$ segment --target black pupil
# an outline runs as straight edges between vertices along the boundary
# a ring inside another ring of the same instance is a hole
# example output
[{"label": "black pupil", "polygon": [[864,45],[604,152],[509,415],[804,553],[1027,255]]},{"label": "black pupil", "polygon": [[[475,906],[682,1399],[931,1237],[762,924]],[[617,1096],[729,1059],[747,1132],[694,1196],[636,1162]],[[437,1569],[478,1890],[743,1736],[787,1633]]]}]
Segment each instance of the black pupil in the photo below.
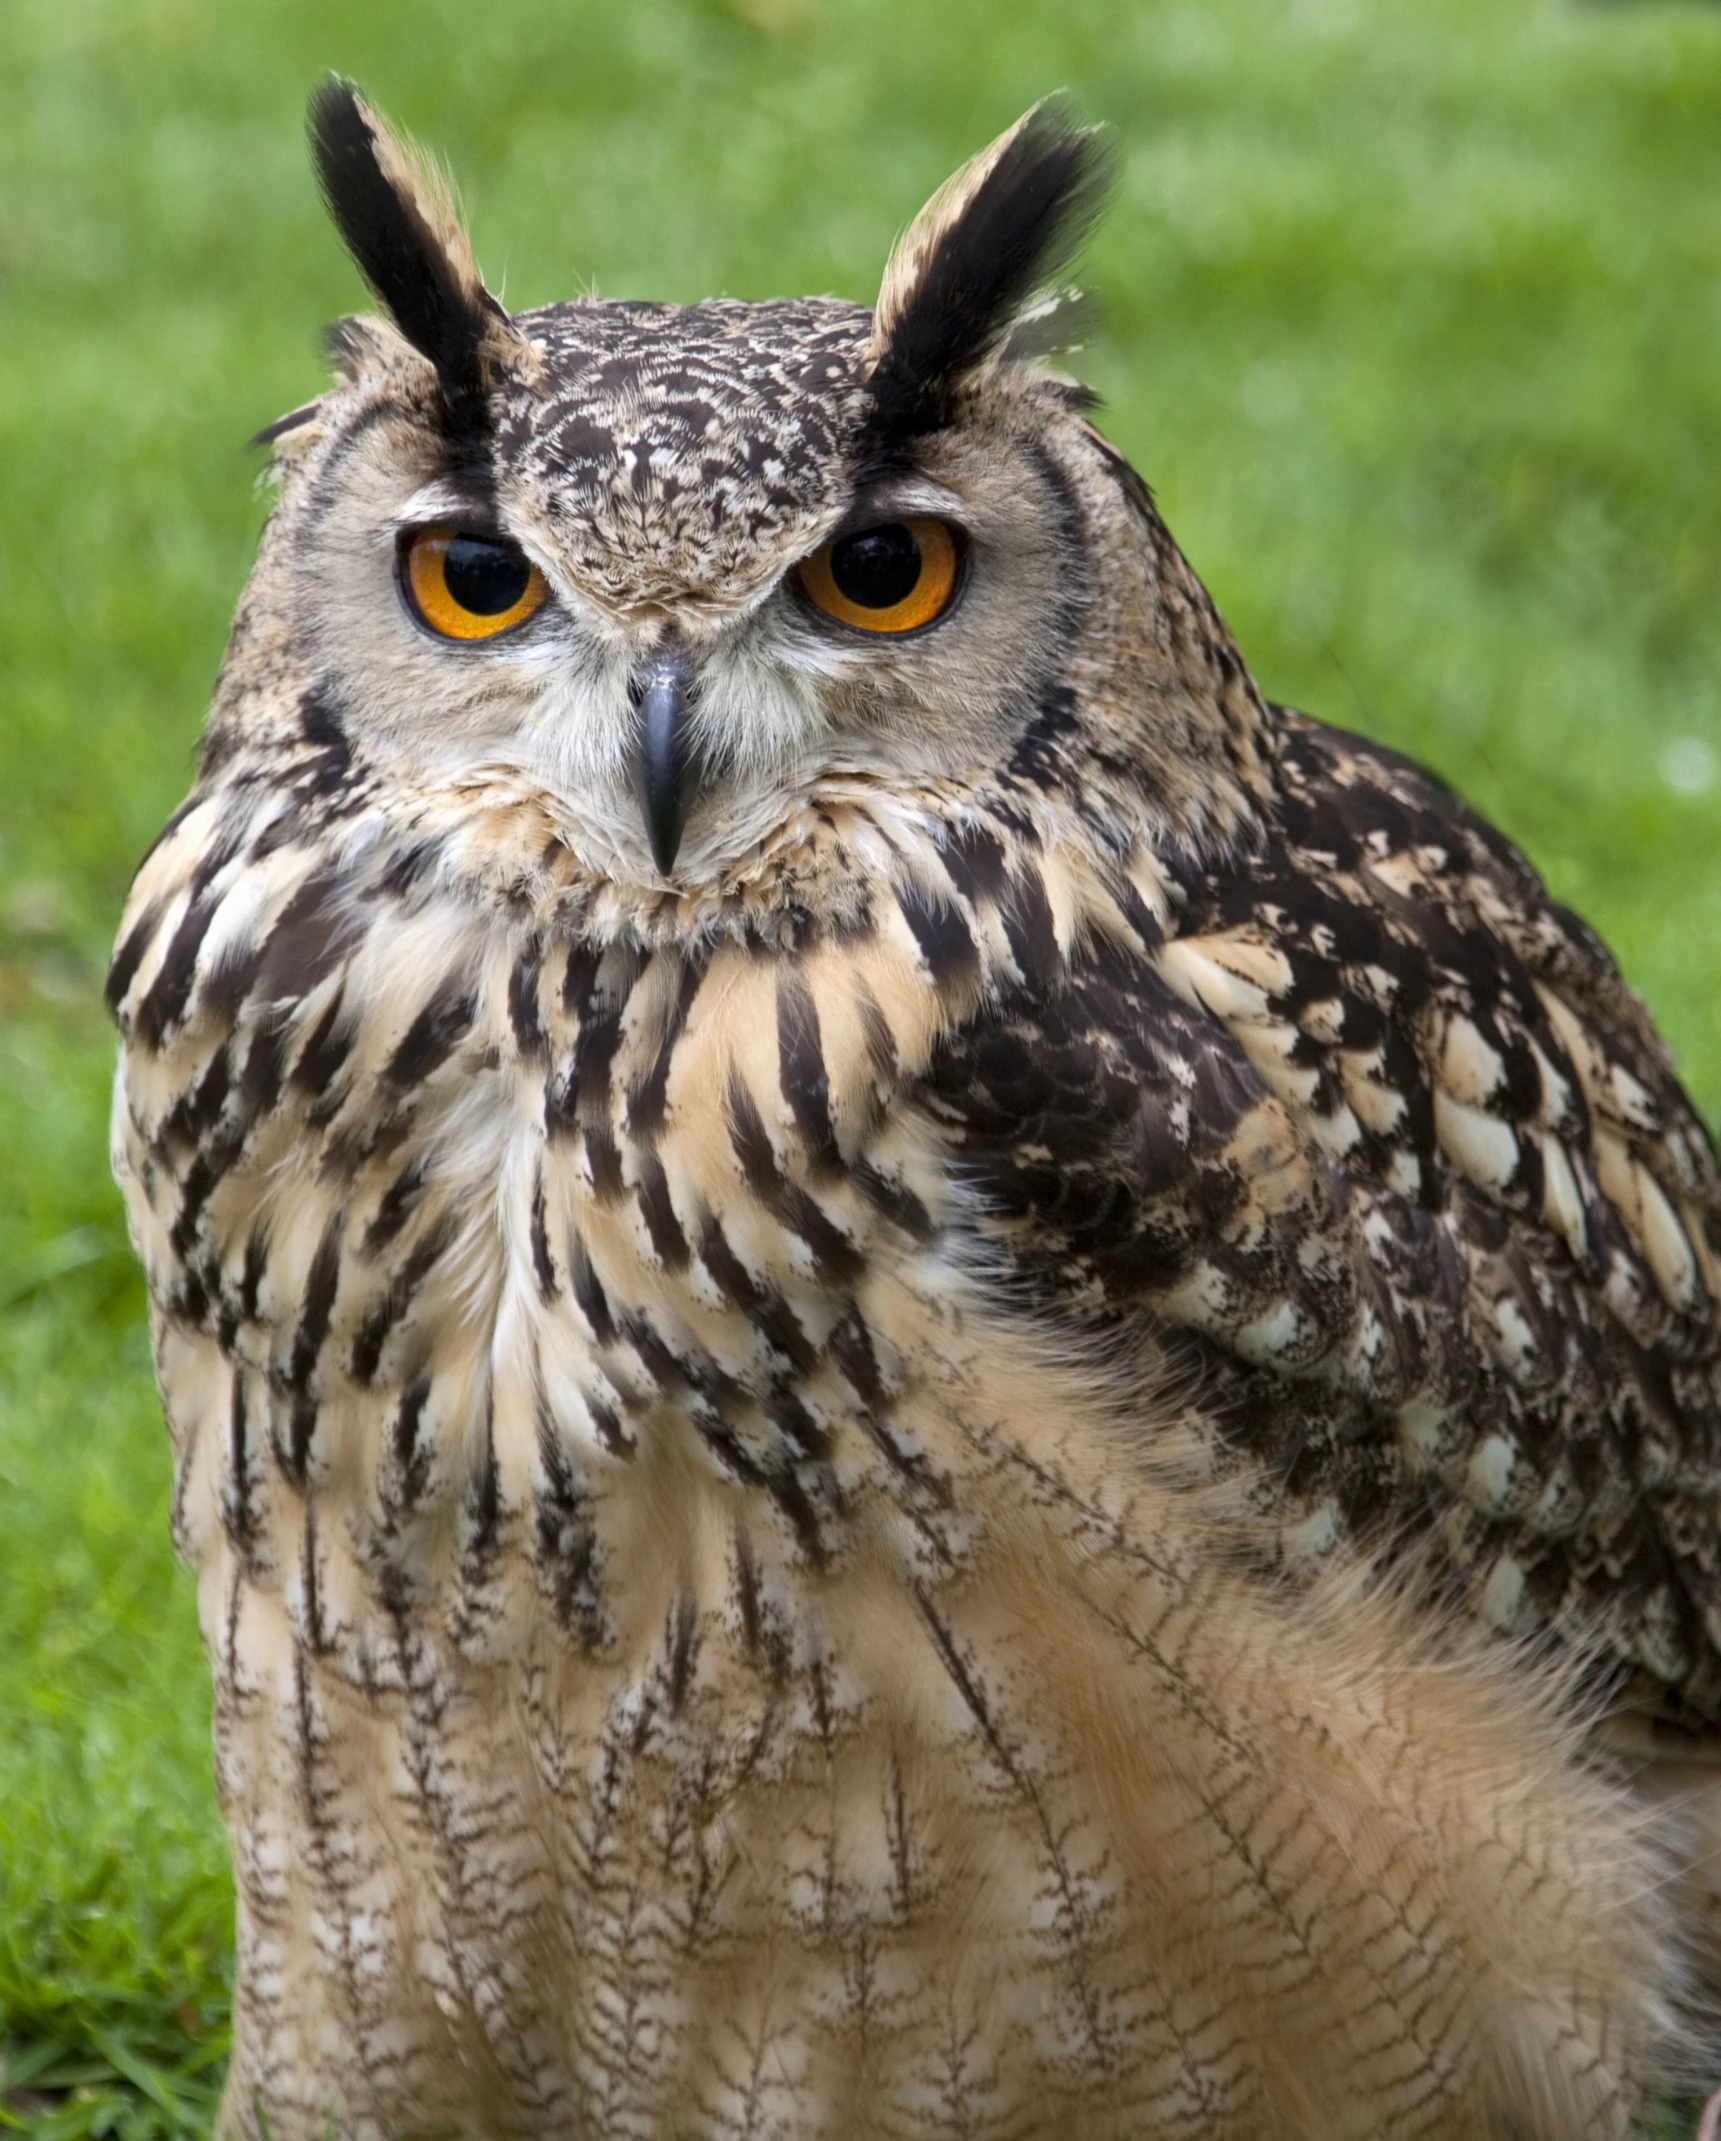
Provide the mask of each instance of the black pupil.
[{"label": "black pupil", "polygon": [[450,596],[464,609],[482,616],[498,615],[514,607],[524,597],[530,581],[530,566],[522,553],[509,543],[458,534],[448,542],[444,563],[445,579]]},{"label": "black pupil", "polygon": [[922,565],[920,547],[911,529],[901,522],[870,529],[837,542],[830,553],[830,570],[835,586],[846,599],[860,608],[883,610],[894,606],[911,596],[920,580]]}]

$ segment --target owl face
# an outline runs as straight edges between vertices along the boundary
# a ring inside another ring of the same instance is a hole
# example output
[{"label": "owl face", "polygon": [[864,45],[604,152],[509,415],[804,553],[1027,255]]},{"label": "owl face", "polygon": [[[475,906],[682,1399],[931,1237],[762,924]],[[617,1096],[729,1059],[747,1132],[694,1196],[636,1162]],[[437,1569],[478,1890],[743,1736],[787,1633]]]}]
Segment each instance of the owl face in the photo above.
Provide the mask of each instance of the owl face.
[{"label": "owl face", "polygon": [[444,199],[345,85],[332,84],[313,108],[313,141],[332,210],[393,321],[349,322],[337,335],[338,388],[277,432],[294,535],[284,596],[296,647],[355,752],[415,780],[529,779],[588,866],[640,887],[694,886],[727,869],[819,794],[883,780],[954,778],[1010,753],[1080,632],[1089,573],[1068,464],[1093,450],[1072,388],[1009,350],[1025,298],[1068,244],[1095,182],[1092,140],[1037,112],[951,183],[904,238],[876,312],[830,300],[678,307],[585,301],[506,316],[483,289]]}]

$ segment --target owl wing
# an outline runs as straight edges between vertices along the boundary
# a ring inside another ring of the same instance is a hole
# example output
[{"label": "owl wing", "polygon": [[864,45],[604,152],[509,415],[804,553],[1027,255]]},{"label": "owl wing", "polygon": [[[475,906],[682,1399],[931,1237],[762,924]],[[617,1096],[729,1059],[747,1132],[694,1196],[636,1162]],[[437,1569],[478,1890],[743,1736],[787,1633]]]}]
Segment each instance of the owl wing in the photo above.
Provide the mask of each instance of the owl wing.
[{"label": "owl wing", "polygon": [[1343,1530],[1437,1529],[1482,1613],[1504,1629],[1553,1625],[1595,1642],[1705,1713],[1721,1714],[1721,1183],[1713,1148],[1640,1004],[1591,930],[1550,898],[1524,857],[1427,774],[1396,754],[1288,712],[1276,712],[1278,804],[1264,839],[1223,867],[1185,873],[1175,936],[1132,949],[1101,938],[1074,952],[1058,985],[995,1005],[952,1034],[933,1065],[924,1093],[989,1202],[991,1228],[1038,1297],[1068,1316],[1172,1328],[1212,1396],[1217,1434],[1268,1464],[1292,1554],[1318,1552]]}]

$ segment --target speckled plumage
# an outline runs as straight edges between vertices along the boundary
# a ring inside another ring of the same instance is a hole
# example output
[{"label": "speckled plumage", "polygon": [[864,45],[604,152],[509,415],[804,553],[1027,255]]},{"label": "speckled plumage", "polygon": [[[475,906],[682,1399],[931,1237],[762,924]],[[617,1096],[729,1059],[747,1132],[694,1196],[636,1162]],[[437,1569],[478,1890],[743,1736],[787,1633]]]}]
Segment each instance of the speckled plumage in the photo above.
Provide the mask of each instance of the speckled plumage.
[{"label": "speckled plumage", "polygon": [[[521,2135],[1618,2135],[1671,2049],[1682,1962],[1664,1883],[1679,1849],[1632,1775],[1583,1751],[1607,1700],[1700,1760],[1721,1707],[1721,1197],[1713,1151],[1612,961],[1504,840],[1392,753],[1266,704],[1138,479],[1088,424],[1078,395],[1006,339],[1089,152],[1043,113],[993,147],[907,234],[881,304],[495,307],[443,203],[344,90],[329,91],[318,150],[338,216],[400,323],[348,322],[331,393],[276,430],[283,490],[235,624],[193,792],[138,872],[109,983],[124,1042],[113,1149],[149,1281],[182,1548],[197,1568],[241,1906],[232,2131]],[[896,643],[831,631],[796,597],[792,567],[836,533],[919,512],[967,531],[967,580],[945,619]],[[483,646],[438,644],[406,615],[394,581],[398,531],[444,519],[504,531],[544,573],[551,599],[525,631]],[[689,814],[672,870],[655,862],[635,791],[640,667],[671,644],[690,667]],[[925,293],[978,291],[1014,215],[1048,233],[988,272],[1009,302],[944,330]],[[390,248],[437,248],[438,272],[394,285]]]}]

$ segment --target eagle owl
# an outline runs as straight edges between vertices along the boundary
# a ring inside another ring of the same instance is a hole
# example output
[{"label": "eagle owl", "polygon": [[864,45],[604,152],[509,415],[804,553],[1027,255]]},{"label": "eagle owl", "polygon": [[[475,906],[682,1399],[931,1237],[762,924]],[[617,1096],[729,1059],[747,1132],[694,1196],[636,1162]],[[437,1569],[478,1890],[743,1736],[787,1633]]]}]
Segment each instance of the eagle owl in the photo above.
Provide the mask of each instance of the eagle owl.
[{"label": "eagle owl", "polygon": [[280,495],[234,625],[192,789],[137,874],[108,985],[123,1041],[112,1150],[149,1286],[181,1549],[196,1568],[239,1905],[235,2038],[222,2130],[247,2136],[1110,2137],[1617,2136],[1691,2049],[1705,1900],[1702,1781],[1721,1701],[1721,1193],[1714,1154],[1638,999],[1512,846],[1406,759],[1266,701],[1139,479],[1054,369],[1054,284],[1103,186],[1096,138],[1040,106],[945,185],[898,243],[877,302],[567,303],[510,315],[482,284],[442,183],[338,80],[312,100],[311,144],[333,218],[386,313],[335,329],[330,391],[271,426]]}]

